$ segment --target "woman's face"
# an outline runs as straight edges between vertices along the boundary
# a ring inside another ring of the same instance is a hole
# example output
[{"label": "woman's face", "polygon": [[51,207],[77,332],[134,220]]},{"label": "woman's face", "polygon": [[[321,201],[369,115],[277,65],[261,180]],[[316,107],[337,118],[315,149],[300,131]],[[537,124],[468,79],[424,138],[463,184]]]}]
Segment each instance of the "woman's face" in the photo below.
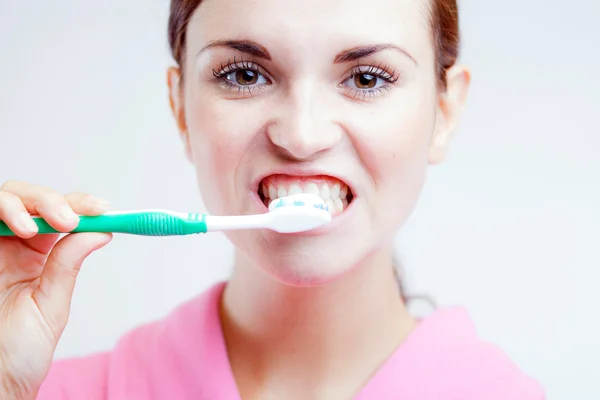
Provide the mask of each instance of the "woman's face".
[{"label": "woman's face", "polygon": [[256,265],[275,278],[292,285],[319,284],[338,277],[390,245],[396,232],[414,208],[425,178],[427,165],[442,160],[467,84],[466,74],[450,87],[448,96],[437,92],[434,51],[425,4],[420,0],[340,0],[291,2],[276,0],[204,0],[193,16],[188,28],[183,83],[179,86],[177,69],[170,70],[171,101],[190,159],[196,167],[199,185],[209,212],[216,215],[234,215],[266,212],[269,201],[290,193],[309,192],[321,195],[335,214],[331,223],[315,231],[291,235],[259,230],[232,232],[227,237]]}]

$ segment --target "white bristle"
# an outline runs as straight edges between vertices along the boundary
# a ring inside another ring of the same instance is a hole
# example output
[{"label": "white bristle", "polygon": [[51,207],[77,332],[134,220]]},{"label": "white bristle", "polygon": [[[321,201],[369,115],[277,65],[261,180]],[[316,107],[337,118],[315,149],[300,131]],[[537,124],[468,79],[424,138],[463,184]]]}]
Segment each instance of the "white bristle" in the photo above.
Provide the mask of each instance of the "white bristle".
[{"label": "white bristle", "polygon": [[320,196],[312,194],[304,193],[299,193],[297,194],[291,195],[279,198],[271,202],[269,206],[269,211],[272,211],[278,208],[283,207],[311,207],[327,209],[326,203]]},{"label": "white bristle", "polygon": [[331,216],[323,199],[317,195],[304,193],[297,194],[280,198],[272,202],[269,207],[269,213],[272,217],[268,228],[281,233],[293,233],[311,230],[323,225],[331,220]]}]

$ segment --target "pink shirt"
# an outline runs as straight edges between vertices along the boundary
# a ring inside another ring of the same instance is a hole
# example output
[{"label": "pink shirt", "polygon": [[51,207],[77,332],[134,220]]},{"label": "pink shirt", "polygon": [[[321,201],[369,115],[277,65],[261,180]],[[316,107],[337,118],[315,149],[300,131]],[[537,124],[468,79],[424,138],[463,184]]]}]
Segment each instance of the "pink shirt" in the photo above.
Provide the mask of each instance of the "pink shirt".
[{"label": "pink shirt", "polygon": [[[224,400],[241,400],[229,363],[219,318],[219,303],[225,284],[220,282],[202,295],[178,308],[165,319],[137,328],[123,337],[112,351],[78,359],[63,360],[55,362],[39,393],[38,400],[101,400],[163,400],[167,399]],[[545,400],[544,392],[537,382],[522,373],[500,349],[479,339],[465,308],[454,307],[436,311],[422,322],[353,399],[358,400]]]}]

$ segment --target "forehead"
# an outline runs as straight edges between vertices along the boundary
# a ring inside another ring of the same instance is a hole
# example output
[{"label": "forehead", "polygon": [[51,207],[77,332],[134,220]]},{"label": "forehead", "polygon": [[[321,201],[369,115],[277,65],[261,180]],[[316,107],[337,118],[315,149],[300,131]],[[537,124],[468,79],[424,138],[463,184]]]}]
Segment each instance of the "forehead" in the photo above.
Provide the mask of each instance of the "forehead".
[{"label": "forehead", "polygon": [[426,9],[426,0],[329,0],[204,0],[194,14],[188,29],[188,50],[194,52],[210,41],[234,38],[254,40],[266,46],[274,55],[279,51],[283,52],[293,50],[300,51],[304,50],[313,54],[324,52],[334,52],[359,45],[379,43],[391,43],[401,46],[407,50],[417,59],[427,58],[432,51],[431,46],[429,22]]}]

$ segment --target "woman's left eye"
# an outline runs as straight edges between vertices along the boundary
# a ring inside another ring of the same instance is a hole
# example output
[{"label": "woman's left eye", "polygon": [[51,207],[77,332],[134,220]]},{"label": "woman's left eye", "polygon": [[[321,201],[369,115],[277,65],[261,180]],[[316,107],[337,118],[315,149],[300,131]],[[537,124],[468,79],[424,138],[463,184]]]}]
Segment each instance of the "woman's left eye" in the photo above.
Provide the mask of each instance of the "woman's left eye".
[{"label": "woman's left eye", "polygon": [[367,96],[372,97],[376,95],[382,94],[384,90],[390,89],[394,83],[398,80],[398,76],[393,72],[391,73],[387,72],[387,67],[363,66],[358,66],[350,72],[350,76],[341,84],[351,91],[355,97],[360,96]]},{"label": "woman's left eye", "polygon": [[386,85],[388,82],[378,75],[367,73],[361,72],[363,73],[356,73],[346,80],[345,84],[353,89],[358,90],[369,90],[378,89],[382,86]]},{"label": "woman's left eye", "polygon": [[255,70],[247,69],[240,69],[228,73],[224,76],[227,81],[235,85],[242,86],[250,86],[264,84],[268,82],[266,78],[259,72]]}]

